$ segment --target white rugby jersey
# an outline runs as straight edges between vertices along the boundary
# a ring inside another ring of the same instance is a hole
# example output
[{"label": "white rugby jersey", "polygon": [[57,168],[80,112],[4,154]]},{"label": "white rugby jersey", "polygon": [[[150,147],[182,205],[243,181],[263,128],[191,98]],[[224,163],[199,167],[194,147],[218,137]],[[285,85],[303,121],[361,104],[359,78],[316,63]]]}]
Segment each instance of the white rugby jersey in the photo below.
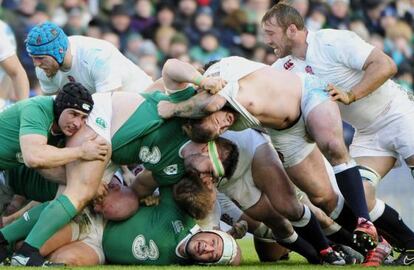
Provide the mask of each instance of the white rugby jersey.
[{"label": "white rugby jersey", "polygon": [[63,71],[59,70],[55,76],[48,78],[42,69],[36,67],[36,74],[39,80],[43,92],[47,94],[52,94],[69,82],[79,82],[92,93],[109,91],[117,88],[122,87],[122,91],[137,92],[142,92],[152,83],[152,79],[142,70],[138,66],[122,55],[120,51],[109,42],[89,37],[79,36],[69,36],[70,49],[73,56],[71,69],[68,71]]},{"label": "white rugby jersey", "polygon": [[[365,62],[374,47],[364,41],[356,34],[350,31],[344,30],[323,29],[316,32],[309,31],[307,38],[308,47],[305,61],[292,56],[288,56],[277,60],[272,66],[280,70],[284,69],[299,72],[305,72],[314,74],[326,81],[331,83],[345,91],[349,91],[362,79],[364,72],[362,69]],[[349,105],[338,103],[341,111],[342,118],[356,128],[361,129],[368,127],[387,106],[396,94],[392,87],[397,85],[392,81],[388,80],[379,88],[369,95]]]},{"label": "white rugby jersey", "polygon": [[242,177],[246,173],[251,169],[251,165],[256,151],[258,147],[266,143],[270,143],[266,136],[253,129],[246,129],[241,131],[231,131],[229,130],[223,133],[221,136],[231,141],[237,145],[239,152],[239,157],[236,168],[230,180],[224,179],[218,184],[224,184],[229,181],[231,182],[236,181]]},{"label": "white rugby jersey", "polygon": [[[4,22],[0,20],[0,38],[1,42],[0,49],[0,62],[1,62],[10,57],[16,53],[16,41],[13,33],[11,28]],[[1,82],[6,75],[6,72],[1,68],[0,69],[0,80]]]}]

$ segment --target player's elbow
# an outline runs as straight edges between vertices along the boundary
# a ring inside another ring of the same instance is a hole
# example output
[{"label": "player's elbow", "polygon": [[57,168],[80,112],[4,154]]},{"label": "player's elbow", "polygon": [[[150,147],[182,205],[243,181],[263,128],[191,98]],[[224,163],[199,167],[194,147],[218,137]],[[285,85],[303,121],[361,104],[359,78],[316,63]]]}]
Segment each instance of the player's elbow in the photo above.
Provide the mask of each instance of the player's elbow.
[{"label": "player's elbow", "polygon": [[23,159],[26,166],[30,168],[37,169],[42,169],[46,168],[44,166],[45,162],[44,162],[43,158],[37,155],[31,154],[26,154],[28,155],[23,155]]},{"label": "player's elbow", "polygon": [[212,113],[218,111],[223,108],[226,103],[225,97],[224,99],[223,97],[216,95],[214,95],[209,98],[205,104],[204,108],[203,106],[203,111],[207,113]]},{"label": "player's elbow", "polygon": [[393,77],[398,71],[397,65],[395,63],[392,59],[389,59],[388,68],[388,73],[389,77]]},{"label": "player's elbow", "polygon": [[180,65],[180,61],[178,59],[172,58],[173,59],[168,59],[164,64],[162,71],[162,75],[170,73],[173,69]]}]

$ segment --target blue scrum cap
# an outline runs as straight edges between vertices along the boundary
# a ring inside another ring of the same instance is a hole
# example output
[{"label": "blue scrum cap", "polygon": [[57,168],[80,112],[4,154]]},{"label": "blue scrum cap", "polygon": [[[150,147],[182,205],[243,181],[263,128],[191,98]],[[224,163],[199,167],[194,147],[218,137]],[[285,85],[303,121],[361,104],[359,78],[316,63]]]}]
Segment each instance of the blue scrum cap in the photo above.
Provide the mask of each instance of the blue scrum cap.
[{"label": "blue scrum cap", "polygon": [[61,28],[55,24],[51,22],[47,21],[47,22],[37,25],[30,31],[26,40],[26,49],[29,55],[35,56],[42,55],[47,55],[53,57],[57,61],[59,65],[62,65],[69,43],[68,38]]}]

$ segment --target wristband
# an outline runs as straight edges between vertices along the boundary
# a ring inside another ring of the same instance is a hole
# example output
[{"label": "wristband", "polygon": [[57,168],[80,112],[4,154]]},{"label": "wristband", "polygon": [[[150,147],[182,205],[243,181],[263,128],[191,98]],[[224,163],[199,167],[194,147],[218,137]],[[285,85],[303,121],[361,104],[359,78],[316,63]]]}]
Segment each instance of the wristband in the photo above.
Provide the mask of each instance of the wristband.
[{"label": "wristband", "polygon": [[200,86],[203,79],[203,76],[199,75],[195,76],[192,80],[195,85]]}]

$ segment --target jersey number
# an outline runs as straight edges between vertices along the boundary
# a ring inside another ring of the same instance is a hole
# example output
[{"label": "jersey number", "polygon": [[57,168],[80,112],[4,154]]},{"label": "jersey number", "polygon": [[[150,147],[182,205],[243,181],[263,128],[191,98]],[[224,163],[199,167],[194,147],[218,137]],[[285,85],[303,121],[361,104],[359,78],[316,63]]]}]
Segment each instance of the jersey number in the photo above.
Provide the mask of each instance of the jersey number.
[{"label": "jersey number", "polygon": [[159,251],[157,246],[154,241],[150,239],[149,241],[149,245],[147,247],[145,237],[142,235],[138,235],[134,240],[132,246],[132,252],[135,258],[142,261],[147,260],[157,260],[159,257]]}]

